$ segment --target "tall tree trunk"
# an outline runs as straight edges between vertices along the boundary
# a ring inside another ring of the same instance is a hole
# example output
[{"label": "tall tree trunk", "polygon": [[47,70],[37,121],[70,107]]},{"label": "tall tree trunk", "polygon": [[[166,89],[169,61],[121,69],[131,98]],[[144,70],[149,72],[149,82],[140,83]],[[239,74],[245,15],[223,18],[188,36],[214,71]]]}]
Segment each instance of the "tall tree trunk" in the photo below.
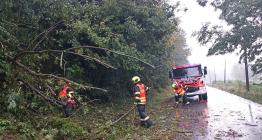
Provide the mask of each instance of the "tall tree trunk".
[{"label": "tall tree trunk", "polygon": [[246,83],[246,90],[249,91],[249,80],[248,67],[247,55],[247,51],[246,47],[244,51],[245,59],[244,57],[245,69]]}]

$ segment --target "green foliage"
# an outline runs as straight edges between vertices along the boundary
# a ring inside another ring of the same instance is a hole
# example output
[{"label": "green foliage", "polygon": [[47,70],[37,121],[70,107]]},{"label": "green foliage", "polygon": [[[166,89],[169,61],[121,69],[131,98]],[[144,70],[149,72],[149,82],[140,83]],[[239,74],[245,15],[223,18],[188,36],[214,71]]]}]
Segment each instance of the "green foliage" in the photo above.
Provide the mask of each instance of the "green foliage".
[{"label": "green foliage", "polygon": [[[131,99],[131,77],[138,74],[148,86],[159,88],[166,86],[168,79],[168,71],[173,61],[175,49],[173,39],[177,35],[177,20],[174,14],[175,7],[170,6],[164,1],[119,0],[85,1],[59,0],[61,1],[43,0],[30,0],[24,1],[6,0],[2,0],[0,7],[0,90],[0,103],[5,105],[0,109],[2,113],[10,113],[23,120],[29,119],[25,116],[32,113],[45,115],[53,111],[49,103],[44,100],[24,84],[18,81],[21,80],[25,81],[43,93],[43,96],[54,99],[56,95],[52,95],[46,85],[46,83],[50,84],[58,92],[60,88],[51,76],[39,76],[39,74],[50,74],[63,77],[84,84],[104,88],[109,90],[109,94],[103,94],[94,90],[90,91],[82,91],[86,94],[81,98],[98,98],[107,100],[117,98],[125,100]],[[54,129],[58,130],[57,136],[74,138],[85,133],[83,128],[67,119],[53,118],[49,121],[50,129]],[[105,48],[121,54],[125,54],[126,56],[101,50],[84,48],[72,50],[67,54],[65,50],[62,58],[61,55],[62,50],[81,46],[92,46]],[[30,133],[31,128],[25,124],[19,124],[18,131],[33,137]],[[25,51],[43,51],[38,53],[31,53],[18,55]],[[102,62],[117,68],[116,70],[105,67]],[[149,63],[157,67],[155,70],[141,61]],[[22,64],[26,67],[17,66],[17,62]],[[88,114],[89,110],[84,110]],[[180,59],[187,56],[183,55]],[[133,58],[138,58],[142,61]]]},{"label": "green foliage", "polygon": [[67,69],[67,74],[69,78],[70,76],[70,79],[80,79],[84,72],[83,68],[82,68],[77,65],[73,65]]},{"label": "green foliage", "polygon": [[34,139],[36,135],[36,132],[35,131],[30,124],[22,122],[12,122],[8,120],[4,119],[0,119],[0,133],[1,135],[5,133],[6,132],[11,131],[9,132],[14,133],[18,136],[17,139]]},{"label": "green foliage", "polygon": [[32,126],[26,123],[20,122],[19,122],[16,127],[16,132],[17,132],[22,135],[24,135],[28,138],[32,138],[35,137],[36,134],[33,130]]},{"label": "green foliage", "polygon": [[[167,4],[163,1],[157,2],[151,2],[131,1],[127,0],[121,1],[115,0],[103,1],[99,4],[91,2],[73,2],[69,0],[63,0],[58,2],[33,0],[20,2],[4,0],[1,6],[4,10],[0,14],[1,18],[0,22],[1,28],[0,40],[7,49],[6,54],[13,56],[21,51],[25,49],[30,50],[63,49],[88,45],[112,49],[112,50],[133,56],[157,66],[161,64],[162,70],[157,70],[153,71],[148,67],[142,63],[130,58],[111,53],[100,51],[84,49],[78,49],[75,53],[88,56],[117,67],[120,71],[110,71],[99,64],[89,60],[85,61],[80,57],[64,54],[63,63],[66,69],[65,71],[58,68],[60,63],[60,55],[49,53],[38,54],[23,56],[21,62],[36,72],[49,73],[55,73],[59,75],[64,75],[68,78],[76,81],[109,89],[114,88],[111,83],[116,83],[119,81],[129,81],[134,74],[139,75],[146,81],[150,81],[157,86],[163,86],[167,78],[165,71],[170,65],[171,54],[175,52],[165,42],[169,39],[169,35],[175,32],[177,24],[176,19],[173,13],[175,8]],[[117,87],[128,87],[127,82],[118,83]],[[18,41],[9,41],[13,37]],[[121,71],[120,76],[115,75]],[[23,73],[18,72],[18,77]],[[152,75],[155,75],[151,81]],[[103,79],[110,79],[108,81]]]},{"label": "green foliage", "polygon": [[9,129],[12,128],[11,122],[9,120],[1,119],[0,120],[0,133],[1,135],[4,131]]},{"label": "green foliage", "polygon": [[49,124],[51,128],[55,128],[59,130],[58,131],[57,137],[66,137],[72,139],[78,137],[76,136],[81,136],[85,134],[85,132],[83,128],[79,125],[75,123],[73,123],[70,119],[54,117],[50,119],[48,123]]}]

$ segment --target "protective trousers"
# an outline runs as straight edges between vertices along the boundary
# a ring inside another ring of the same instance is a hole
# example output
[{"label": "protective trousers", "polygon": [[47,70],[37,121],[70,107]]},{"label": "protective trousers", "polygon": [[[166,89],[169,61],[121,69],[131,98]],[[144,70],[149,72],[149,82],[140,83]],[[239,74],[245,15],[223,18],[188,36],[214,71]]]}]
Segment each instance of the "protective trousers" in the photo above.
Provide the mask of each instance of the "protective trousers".
[{"label": "protective trousers", "polygon": [[183,98],[183,103],[189,102],[188,101],[188,100],[186,96],[186,95],[175,94],[175,102],[178,102],[179,100],[179,98]]},{"label": "protective trousers", "polygon": [[137,108],[139,113],[141,124],[142,126],[148,128],[152,125],[152,121],[150,121],[149,116],[146,115],[145,110],[145,104],[137,104]]}]

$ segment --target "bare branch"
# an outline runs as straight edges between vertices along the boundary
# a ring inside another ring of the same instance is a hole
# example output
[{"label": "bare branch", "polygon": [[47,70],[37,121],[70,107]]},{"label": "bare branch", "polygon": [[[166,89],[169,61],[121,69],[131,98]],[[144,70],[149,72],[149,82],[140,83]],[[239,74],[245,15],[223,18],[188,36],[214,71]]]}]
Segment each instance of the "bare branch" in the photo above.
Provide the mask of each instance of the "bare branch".
[{"label": "bare branch", "polygon": [[4,44],[3,46],[2,42],[0,42],[1,46],[1,48],[5,49],[4,48]]},{"label": "bare branch", "polygon": [[64,52],[62,51],[60,58],[60,68],[63,69],[62,63],[63,65],[62,61],[63,63],[63,56]]},{"label": "bare branch", "polygon": [[97,134],[104,130],[105,129],[107,129],[112,126],[119,122],[119,121],[123,119],[127,116],[128,116],[128,115],[131,111],[135,109],[135,106],[132,106],[128,111],[116,120],[112,122],[110,121],[112,123],[107,124],[109,125],[104,125],[102,128],[95,132]]},{"label": "bare branch", "polygon": [[132,58],[141,62],[153,68],[154,70],[155,66],[147,62],[136,57],[125,54],[121,52],[112,50],[106,48],[91,46],[82,46],[80,47],[75,47],[67,49],[64,50],[74,50],[82,48],[95,49],[102,50],[113,53],[124,56],[131,58]]},{"label": "bare branch", "polygon": [[94,61],[106,67],[107,68],[116,69],[118,69],[113,66],[104,62],[103,62],[100,60],[89,56],[76,53],[69,51],[65,51],[65,53],[73,54],[81,57],[88,60]]},{"label": "bare branch", "polygon": [[114,69],[116,69],[116,68],[99,60],[100,59],[93,58],[86,55],[78,54],[80,53],[75,53],[69,50],[76,50],[82,48],[94,49],[101,50],[108,52],[114,53],[120,55],[135,59],[136,60],[141,62],[153,68],[154,70],[155,68],[155,66],[145,61],[133,56],[128,55],[118,51],[111,50],[106,48],[91,46],[82,46],[80,47],[75,47],[62,50],[50,50],[34,51],[24,51],[20,53],[15,56],[15,60],[16,60],[23,55],[27,54],[40,53],[53,52],[60,53],[65,52],[63,53],[68,53],[83,57],[84,58],[90,60],[92,60],[107,67]]},{"label": "bare branch", "polygon": [[22,68],[28,72],[32,75],[41,77],[46,78],[52,78],[66,81],[82,88],[86,89],[90,89],[99,90],[105,92],[107,92],[107,90],[101,88],[88,86],[81,84],[77,83],[66,78],[57,76],[52,74],[46,74],[38,73],[28,68],[28,67],[17,61],[15,61],[16,64],[21,68]]},{"label": "bare branch", "polygon": [[115,124],[124,118],[134,109],[135,109],[135,106],[134,106],[129,109],[131,110],[129,110],[124,114],[116,120],[114,122],[113,121],[111,125],[114,125]]},{"label": "bare branch", "polygon": [[50,85],[46,83],[47,88],[49,89],[52,94],[52,95],[56,96],[56,94],[54,90]]},{"label": "bare branch", "polygon": [[93,61],[104,66],[108,68],[116,69],[118,68],[116,68],[111,65],[101,61],[98,59],[85,55],[79,54],[80,53],[75,53],[71,51],[61,50],[44,50],[40,51],[24,51],[20,53],[15,56],[14,60],[16,60],[20,57],[27,54],[38,54],[51,52],[56,53],[61,53],[63,52],[67,54],[72,54],[83,58],[89,60]]},{"label": "bare branch", "polygon": [[23,80],[19,79],[19,81],[21,81],[28,87],[38,95],[40,96],[47,101],[58,106],[62,106],[65,105],[61,102],[57,100],[46,97],[43,93],[31,85],[27,82],[26,82]]},{"label": "bare branch", "polygon": [[47,39],[47,35],[54,29],[59,25],[65,21],[60,21],[56,23],[46,30],[37,35],[34,40],[33,40],[31,44],[33,45],[33,43],[43,35],[44,36],[40,39],[41,40],[37,42],[32,49],[33,51],[46,37]]},{"label": "bare branch", "polygon": [[100,99],[95,99],[91,100],[85,103],[92,103],[96,101],[100,101]]}]

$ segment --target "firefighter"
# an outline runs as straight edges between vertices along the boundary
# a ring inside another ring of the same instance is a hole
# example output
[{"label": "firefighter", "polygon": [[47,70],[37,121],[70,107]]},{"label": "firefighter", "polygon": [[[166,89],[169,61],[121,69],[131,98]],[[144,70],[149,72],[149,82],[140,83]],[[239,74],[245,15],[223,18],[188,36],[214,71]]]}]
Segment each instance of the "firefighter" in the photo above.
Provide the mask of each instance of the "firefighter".
[{"label": "firefighter", "polygon": [[135,102],[134,104],[136,105],[140,118],[141,126],[148,128],[152,126],[152,121],[148,118],[150,117],[146,115],[145,107],[146,103],[146,93],[149,89],[148,87],[143,84],[138,76],[134,76],[132,79],[133,85],[134,83],[133,89],[133,93],[135,98]]},{"label": "firefighter", "polygon": [[190,103],[187,98],[185,94],[186,92],[187,87],[182,85],[183,84],[177,84],[179,83],[175,82],[172,84],[173,92],[175,95],[175,101],[177,105],[179,102],[179,98],[183,98],[183,103],[187,104],[191,104]]},{"label": "firefighter", "polygon": [[58,97],[63,103],[64,105],[63,107],[65,116],[70,116],[73,112],[73,111],[76,107],[76,103],[74,97],[74,89],[72,88],[70,83],[64,81],[60,81],[59,85],[62,87],[61,91],[59,92]]}]

